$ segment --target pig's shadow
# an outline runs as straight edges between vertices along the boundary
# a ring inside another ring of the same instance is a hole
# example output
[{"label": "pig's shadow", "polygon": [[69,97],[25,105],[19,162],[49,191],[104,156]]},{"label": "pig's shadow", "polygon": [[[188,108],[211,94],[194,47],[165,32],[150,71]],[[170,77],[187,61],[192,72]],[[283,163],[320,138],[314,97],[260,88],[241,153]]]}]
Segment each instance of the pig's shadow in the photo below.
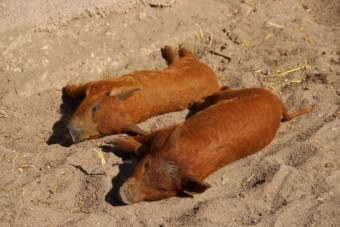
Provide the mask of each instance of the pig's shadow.
[{"label": "pig's shadow", "polygon": [[101,146],[102,151],[107,152],[113,153],[124,161],[123,163],[119,165],[119,172],[112,180],[112,188],[107,194],[105,198],[106,202],[114,206],[119,206],[123,205],[118,199],[117,197],[119,189],[125,181],[132,173],[134,168],[138,162],[139,161],[137,157],[131,154],[128,154],[116,148],[111,146],[107,146],[103,145],[104,146]]},{"label": "pig's shadow", "polygon": [[79,105],[82,100],[83,99],[76,99],[72,98],[65,94],[64,90],[62,93],[62,102],[59,109],[61,116],[59,120],[55,122],[52,128],[53,132],[50,136],[48,140],[46,142],[48,145],[57,144],[61,145],[65,147],[68,147],[72,145],[72,139],[67,129],[67,122],[71,115],[76,109]]}]

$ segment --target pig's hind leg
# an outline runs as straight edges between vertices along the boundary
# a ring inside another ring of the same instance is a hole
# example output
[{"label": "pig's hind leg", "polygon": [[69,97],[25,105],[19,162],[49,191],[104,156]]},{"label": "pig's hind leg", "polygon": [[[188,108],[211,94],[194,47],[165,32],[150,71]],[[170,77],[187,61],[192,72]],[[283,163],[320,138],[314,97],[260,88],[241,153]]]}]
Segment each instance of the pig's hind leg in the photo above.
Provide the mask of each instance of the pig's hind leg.
[{"label": "pig's hind leg", "polygon": [[181,47],[183,48],[180,48],[179,52],[179,56],[182,57],[191,57],[195,58],[191,50],[187,49],[189,48]]},{"label": "pig's hind leg", "polygon": [[168,65],[170,65],[179,60],[179,57],[175,51],[169,46],[164,46],[161,50],[162,55],[165,60],[167,61]]}]

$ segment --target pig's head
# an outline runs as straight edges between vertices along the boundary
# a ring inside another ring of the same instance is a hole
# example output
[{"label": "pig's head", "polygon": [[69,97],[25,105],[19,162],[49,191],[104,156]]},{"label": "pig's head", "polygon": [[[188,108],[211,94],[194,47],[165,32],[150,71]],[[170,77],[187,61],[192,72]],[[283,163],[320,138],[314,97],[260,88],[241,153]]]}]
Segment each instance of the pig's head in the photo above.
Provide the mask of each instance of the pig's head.
[{"label": "pig's head", "polygon": [[[198,177],[188,174],[188,169],[190,169],[190,163],[185,163],[185,153],[181,152],[177,152],[180,146],[178,146],[181,136],[181,125],[167,129],[161,129],[153,139],[149,154],[144,157],[136,166],[132,174],[124,183],[120,188],[118,193],[118,197],[122,203],[129,204],[144,201],[153,201],[167,198],[181,194],[193,192],[196,193],[203,193],[209,186],[209,184],[202,182]],[[177,154],[183,154],[180,156]]]},{"label": "pig's head", "polygon": [[92,86],[86,90],[84,98],[76,110],[71,117],[67,127],[74,143],[89,139],[98,138],[102,136],[120,132],[129,125],[125,125],[130,121],[130,116],[125,107],[125,101],[131,97],[136,92],[141,89],[135,87],[119,88],[115,88],[105,91],[98,91]]},{"label": "pig's head", "polygon": [[137,164],[132,175],[126,180],[120,188],[118,193],[118,197],[121,202],[125,204],[129,204],[144,201],[154,201],[163,199],[186,193],[201,193],[211,186],[207,183],[200,181],[196,177],[183,175],[182,171],[178,164],[174,161],[156,158],[148,155]]}]

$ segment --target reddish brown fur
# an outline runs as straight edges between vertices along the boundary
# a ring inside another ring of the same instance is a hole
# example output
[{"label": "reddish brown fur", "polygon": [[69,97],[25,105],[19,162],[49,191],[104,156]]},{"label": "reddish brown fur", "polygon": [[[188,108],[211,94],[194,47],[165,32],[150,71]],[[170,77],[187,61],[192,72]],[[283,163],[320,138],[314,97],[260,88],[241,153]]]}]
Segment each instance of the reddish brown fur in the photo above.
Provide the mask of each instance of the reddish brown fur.
[{"label": "reddish brown fur", "polygon": [[75,142],[87,139],[99,137],[105,135],[122,132],[132,125],[153,116],[160,114],[184,109],[205,96],[210,95],[217,91],[219,88],[215,73],[206,65],[198,61],[188,49],[181,48],[178,56],[171,47],[166,46],[162,51],[163,57],[168,61],[169,65],[166,69],[162,70],[146,71],[139,71],[123,76],[108,80],[94,81],[81,85],[67,85],[64,90],[71,98],[84,98],[80,105],[72,116],[68,126],[70,132]]},{"label": "reddish brown fur", "polygon": [[118,196],[122,202],[127,204],[144,200],[157,200],[173,196],[180,192],[202,192],[210,186],[202,181],[213,172],[229,163],[254,153],[269,144],[275,136],[281,120],[288,120],[300,115],[312,111],[311,106],[289,115],[280,99],[267,90],[258,88],[237,90],[225,89],[214,95],[208,97],[202,105],[204,109],[183,123],[166,129],[162,129],[149,135],[117,140],[114,143],[124,150],[135,153],[143,157],[136,167],[133,173],[121,187]]}]

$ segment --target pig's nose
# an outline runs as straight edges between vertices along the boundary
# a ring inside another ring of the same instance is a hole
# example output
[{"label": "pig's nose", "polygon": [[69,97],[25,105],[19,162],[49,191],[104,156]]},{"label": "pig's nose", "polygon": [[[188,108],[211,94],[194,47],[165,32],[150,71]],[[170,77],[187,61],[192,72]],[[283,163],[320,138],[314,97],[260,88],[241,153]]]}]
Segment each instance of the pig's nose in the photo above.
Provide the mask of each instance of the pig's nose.
[{"label": "pig's nose", "polygon": [[129,185],[125,184],[123,184],[120,188],[118,194],[118,199],[124,204],[130,204],[134,202],[133,199],[133,195],[132,197],[131,191],[129,187]]},{"label": "pig's nose", "polygon": [[72,127],[68,128],[70,134],[72,138],[73,143],[79,142],[80,138],[80,131],[79,129],[71,128]]}]

